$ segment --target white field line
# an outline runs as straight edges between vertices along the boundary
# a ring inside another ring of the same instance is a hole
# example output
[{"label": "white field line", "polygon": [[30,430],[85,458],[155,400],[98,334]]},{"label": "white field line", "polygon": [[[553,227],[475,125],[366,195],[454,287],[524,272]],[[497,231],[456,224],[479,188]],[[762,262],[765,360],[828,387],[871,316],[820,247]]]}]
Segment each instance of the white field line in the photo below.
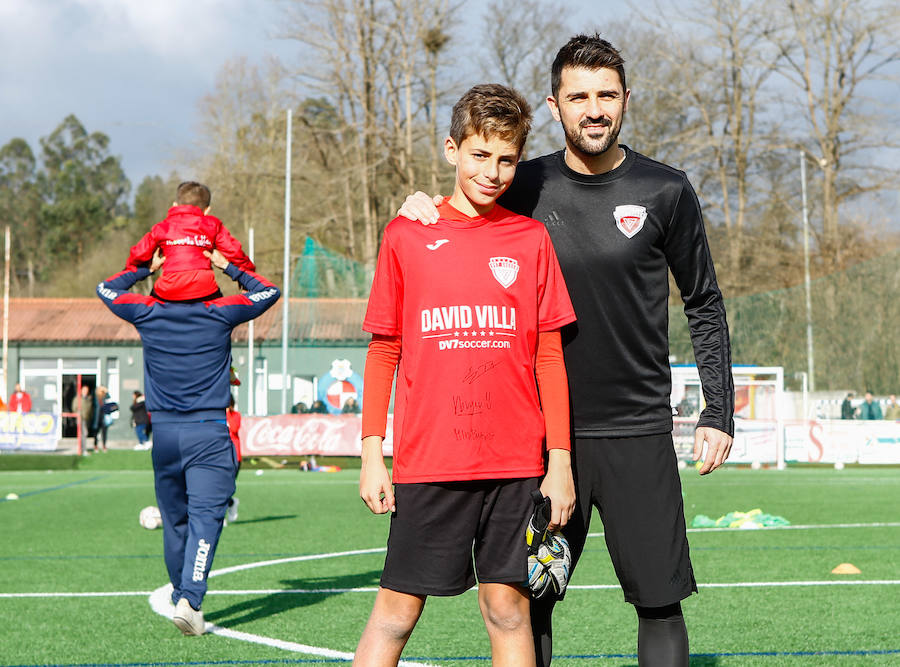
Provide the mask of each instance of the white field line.
[{"label": "white field line", "polygon": [[[885,585],[900,585],[900,580],[812,580],[808,581],[733,582],[707,583],[698,583],[698,588],[754,588],[779,587],[848,586]],[[376,593],[379,588],[373,587],[340,588],[317,589],[253,589],[209,590],[207,596],[297,595],[365,593]],[[153,596],[157,592],[136,591],[132,592],[121,591],[117,592],[86,592],[80,593],[58,592],[26,593],[0,593],[0,598],[91,598],[114,597],[134,597]],[[567,590],[619,590],[620,584],[585,584],[583,585],[569,585]],[[154,607],[154,611],[168,618],[171,618],[171,609],[165,614]],[[163,595],[163,604],[168,607],[167,598]],[[471,591],[478,590],[476,585]]]},{"label": "white field line", "polygon": [[[154,612],[171,620],[174,610],[171,600],[172,585],[167,584],[149,593],[145,591],[123,592],[86,592],[0,593],[0,598],[56,598],[149,596],[149,603]],[[288,651],[331,658],[351,660],[354,654],[231,630],[207,622],[207,632],[243,641],[270,646]],[[842,581],[772,582],[742,582],[701,584],[697,588],[728,588],[853,585],[900,585],[900,580],[846,580]],[[254,568],[288,563],[384,552],[384,548],[368,549],[307,555],[256,562],[210,571],[209,578]],[[267,589],[208,591],[209,595],[328,594],[359,592],[372,593],[376,588],[364,587],[345,589]],[[900,526],[898,523],[875,523],[871,524],[843,524],[778,527],[780,528],[807,529],[875,527],[889,527]],[[573,585],[568,589],[587,590],[610,590],[619,588],[619,584],[602,584],[598,585]],[[431,667],[426,663],[400,661],[400,665],[406,667]],[[728,528],[692,529],[688,532],[739,530]],[[603,536],[603,533],[593,533],[591,537]]]},{"label": "white field line", "polygon": [[[313,646],[224,628],[207,622],[205,632],[238,640],[272,647],[291,652],[350,661],[355,657],[353,653],[338,651],[324,647]],[[257,567],[279,564],[382,552],[384,548],[316,554],[257,562],[211,571],[209,577],[217,576]],[[171,620],[175,607],[171,604],[172,585],[169,583],[157,589],[150,594],[149,600],[151,608],[160,615]],[[433,667],[425,663],[420,663],[408,661],[400,661],[399,665],[406,667]],[[267,594],[265,591],[252,594]]]},{"label": "white field line", "polygon": [[[900,527],[900,522],[882,522],[880,523],[853,523],[831,524],[796,525],[761,527],[753,530],[763,531],[786,530],[806,530],[829,529],[866,528]],[[747,529],[724,527],[710,527],[708,528],[688,528],[687,533],[733,532],[746,532]],[[595,538],[604,536],[605,532],[601,531],[600,532],[590,533],[586,536]]]},{"label": "white field line", "polygon": [[262,561],[213,570],[209,573],[208,578],[211,578],[244,570],[267,566],[271,565],[332,558],[379,553],[386,552],[386,547],[319,554],[313,554],[302,556],[292,557]]}]

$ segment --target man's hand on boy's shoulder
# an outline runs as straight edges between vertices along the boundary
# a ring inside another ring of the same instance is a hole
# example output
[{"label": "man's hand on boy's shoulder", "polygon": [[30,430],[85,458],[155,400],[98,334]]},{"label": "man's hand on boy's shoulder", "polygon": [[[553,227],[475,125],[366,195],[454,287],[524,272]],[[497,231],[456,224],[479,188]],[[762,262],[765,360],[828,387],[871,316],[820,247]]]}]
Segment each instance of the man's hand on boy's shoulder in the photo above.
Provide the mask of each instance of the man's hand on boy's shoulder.
[{"label": "man's hand on boy's shoulder", "polygon": [[398,211],[398,216],[402,216],[414,221],[419,221],[423,224],[427,225],[436,223],[439,217],[437,207],[443,200],[443,196],[440,195],[430,196],[421,191],[417,192],[407,197]]},{"label": "man's hand on boy's shoulder", "polygon": [[212,263],[212,264],[223,271],[228,266],[229,262],[227,258],[217,249],[213,247],[212,251],[208,251],[204,250],[203,253]]},{"label": "man's hand on boy's shoulder", "polygon": [[154,273],[161,267],[165,260],[165,256],[159,248],[157,248],[154,253],[151,259],[149,267],[149,272]]}]

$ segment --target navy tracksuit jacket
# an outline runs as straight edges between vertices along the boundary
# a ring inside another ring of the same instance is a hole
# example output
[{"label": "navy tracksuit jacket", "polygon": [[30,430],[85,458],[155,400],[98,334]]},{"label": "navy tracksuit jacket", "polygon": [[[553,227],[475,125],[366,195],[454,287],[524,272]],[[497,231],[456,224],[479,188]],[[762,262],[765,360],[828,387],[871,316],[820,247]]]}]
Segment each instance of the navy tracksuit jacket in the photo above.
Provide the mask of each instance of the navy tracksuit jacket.
[{"label": "navy tracksuit jacket", "polygon": [[146,406],[153,419],[154,446],[152,452],[157,500],[163,519],[165,560],[173,591],[173,603],[184,597],[198,610],[207,589],[207,579],[221,530],[227,502],[235,490],[236,458],[224,415],[230,399],[231,334],[234,327],[263,313],[279,299],[280,290],[260,276],[229,264],[224,272],[248,292],[194,303],[169,302],[127,291],[136,283],[151,275],[146,267],[121,272],[98,284],[96,293],[113,313],[136,326],[143,344]]}]

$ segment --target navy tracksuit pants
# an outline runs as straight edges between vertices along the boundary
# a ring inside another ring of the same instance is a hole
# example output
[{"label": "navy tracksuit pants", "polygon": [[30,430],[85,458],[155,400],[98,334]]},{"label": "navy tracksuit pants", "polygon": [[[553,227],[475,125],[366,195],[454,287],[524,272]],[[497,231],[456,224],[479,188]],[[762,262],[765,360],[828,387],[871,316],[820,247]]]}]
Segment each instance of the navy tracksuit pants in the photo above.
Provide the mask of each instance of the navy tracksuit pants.
[{"label": "navy tracksuit pants", "polygon": [[157,502],[162,516],[165,562],[173,589],[172,599],[175,603],[184,596],[194,609],[200,609],[207,587],[207,579],[222,528],[228,500],[235,492],[236,456],[225,420],[153,423],[154,441],[152,452]]}]

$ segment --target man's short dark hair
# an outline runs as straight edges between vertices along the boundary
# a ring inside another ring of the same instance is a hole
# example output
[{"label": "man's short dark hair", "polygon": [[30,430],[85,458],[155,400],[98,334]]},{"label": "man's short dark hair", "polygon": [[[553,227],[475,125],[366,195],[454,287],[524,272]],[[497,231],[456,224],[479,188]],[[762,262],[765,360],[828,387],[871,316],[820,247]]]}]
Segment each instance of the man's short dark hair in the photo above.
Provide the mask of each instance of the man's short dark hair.
[{"label": "man's short dark hair", "polygon": [[562,70],[566,67],[578,67],[593,70],[604,68],[614,69],[619,75],[624,90],[627,90],[624,61],[620,53],[612,44],[596,33],[592,36],[581,34],[572,37],[558,52],[552,65],[551,72],[551,90],[554,98],[558,97],[561,80]]},{"label": "man's short dark hair", "polygon": [[192,181],[182,182],[177,188],[175,201],[179,205],[192,205],[205,210],[210,204],[211,200],[211,193],[208,187],[200,183]]},{"label": "man's short dark hair", "polygon": [[496,136],[517,146],[520,153],[526,141],[531,125],[531,107],[522,95],[512,88],[499,84],[482,84],[473,87],[467,91],[453,107],[449,134],[458,147],[467,136],[480,135],[486,138]]}]

